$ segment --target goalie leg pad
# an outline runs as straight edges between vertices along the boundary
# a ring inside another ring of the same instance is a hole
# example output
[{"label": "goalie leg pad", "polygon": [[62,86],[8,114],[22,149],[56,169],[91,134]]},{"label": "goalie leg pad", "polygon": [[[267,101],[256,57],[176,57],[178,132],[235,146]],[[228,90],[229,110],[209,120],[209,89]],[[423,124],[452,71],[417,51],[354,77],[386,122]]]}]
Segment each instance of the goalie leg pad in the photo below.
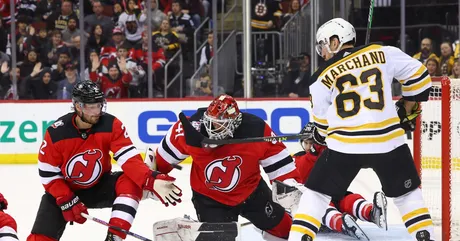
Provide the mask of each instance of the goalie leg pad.
[{"label": "goalie leg pad", "polygon": [[175,241],[179,240],[184,241],[214,241],[218,240],[227,241],[240,241],[239,230],[239,224],[235,222],[223,223],[205,223],[197,222],[189,219],[179,218],[167,220],[156,222],[153,226],[154,239],[157,241]]}]

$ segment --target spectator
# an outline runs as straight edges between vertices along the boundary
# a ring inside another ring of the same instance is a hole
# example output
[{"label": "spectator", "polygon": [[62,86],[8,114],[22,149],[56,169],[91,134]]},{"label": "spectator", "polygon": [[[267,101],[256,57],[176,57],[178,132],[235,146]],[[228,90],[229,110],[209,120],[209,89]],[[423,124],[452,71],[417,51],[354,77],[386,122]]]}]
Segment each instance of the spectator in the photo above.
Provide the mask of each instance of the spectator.
[{"label": "spectator", "polygon": [[168,15],[171,11],[171,8],[173,0],[159,0],[158,5],[159,3],[159,9],[163,10],[164,13],[168,13]]},{"label": "spectator", "polygon": [[[2,19],[5,27],[8,28],[10,27],[11,18],[10,9],[10,1],[6,0],[2,0],[1,2],[0,0],[0,16]],[[20,1],[21,0],[14,0],[15,6],[19,5]],[[18,8],[15,8],[15,18],[17,15]]]},{"label": "spectator", "polygon": [[124,11],[124,9],[121,3],[117,1],[117,2],[114,3],[113,8],[112,22],[117,24],[117,26],[119,21],[119,17]]},{"label": "spectator", "polygon": [[84,24],[85,24],[84,28],[87,33],[91,33],[93,29],[96,25],[101,25],[104,31],[103,35],[109,39],[112,33],[112,29],[114,28],[114,23],[110,17],[106,16],[103,15],[103,11],[104,9],[101,2],[98,0],[93,0],[92,3],[92,7],[94,14],[89,15],[84,18]]},{"label": "spectator", "polygon": [[191,18],[188,14],[182,12],[181,2],[177,0],[174,0],[172,4],[172,12],[170,16],[170,26],[172,27],[172,31],[177,33],[177,35],[182,46],[184,57],[189,58],[188,54],[192,53],[193,49],[193,42],[194,24]]},{"label": "spectator", "polygon": [[73,4],[71,0],[63,0],[62,3],[61,7],[61,11],[55,12],[50,15],[47,19],[47,23],[46,23],[48,32],[56,29],[60,31],[67,29],[69,19],[74,18],[78,19],[78,17],[73,11]]},{"label": "spectator", "polygon": [[430,76],[439,76],[441,75],[440,70],[439,63],[437,58],[430,58],[426,60],[425,65],[427,68],[428,72]]},{"label": "spectator", "polygon": [[[84,79],[86,80],[90,80],[89,75],[91,71],[93,61],[99,61],[99,53],[98,53],[93,49],[89,51],[88,57],[89,56],[87,63],[86,61],[86,66],[87,66],[84,73]],[[97,70],[94,72],[98,73],[107,74],[108,72],[107,67],[101,64]]]},{"label": "spectator", "polygon": [[68,22],[68,24],[67,29],[62,31],[62,40],[64,45],[68,47],[75,47],[73,43],[72,42],[72,38],[76,36],[86,36],[86,32],[82,31],[83,30],[78,29],[78,19],[76,18],[71,17]]},{"label": "spectator", "polygon": [[165,55],[167,59],[170,59],[179,49],[180,48],[178,35],[174,32],[171,30],[170,25],[168,20],[163,20],[159,31],[153,33],[152,38],[153,46],[156,50],[156,48],[161,48],[165,51]]},{"label": "spectator", "polygon": [[209,65],[209,63],[214,54],[213,43],[213,36],[214,36],[212,31],[211,30],[208,34],[207,41],[206,45],[203,48],[201,52],[200,62],[200,66],[203,65]]},{"label": "spectator", "polygon": [[118,64],[116,60],[109,63],[108,74],[97,73],[96,71],[100,68],[101,63],[97,59],[93,59],[91,72],[90,73],[90,80],[94,82],[99,84],[101,89],[104,93],[107,98],[128,98],[128,85],[132,80],[132,76],[126,67],[126,59],[121,58]]},{"label": "spectator", "polygon": [[23,78],[31,74],[36,64],[40,63],[40,67],[41,65],[41,64],[38,60],[38,54],[36,50],[32,49],[31,49],[27,51],[27,55],[20,67],[21,71],[21,77],[23,77]]},{"label": "spectator", "polygon": [[76,83],[80,82],[80,78],[75,68],[75,66],[70,63],[65,66],[65,78],[62,80],[58,82],[57,93],[57,98],[60,99],[71,99],[72,93],[72,91]]},{"label": "spectator", "polygon": [[438,58],[434,52],[433,54],[432,41],[430,38],[424,38],[421,42],[421,50],[420,52],[415,54],[413,57],[414,58],[418,60],[424,64],[426,64],[426,61],[431,58],[436,58],[434,59],[438,60]]},{"label": "spectator", "polygon": [[6,49],[8,42],[8,32],[7,27],[3,25],[3,22],[0,17],[0,52],[6,53]]},{"label": "spectator", "polygon": [[296,13],[300,11],[301,7],[300,1],[298,0],[291,0],[289,4],[289,8],[287,13],[285,14],[284,15],[282,19],[282,25],[284,26]]},{"label": "spectator", "polygon": [[194,26],[197,27],[201,24],[201,19],[204,15],[204,11],[203,7],[202,2],[201,0],[184,0],[182,7],[182,12],[191,16]]},{"label": "spectator", "polygon": [[460,78],[460,63],[459,61],[455,61],[452,69],[452,75],[448,77],[455,79],[456,79]]},{"label": "spectator", "polygon": [[264,31],[276,28],[276,24],[279,20],[282,15],[281,7],[279,2],[275,0],[251,0],[252,8],[253,10],[251,16],[251,24],[253,31]]},{"label": "spectator", "polygon": [[30,75],[23,80],[27,82],[27,98],[30,99],[42,100],[43,99],[56,99],[57,89],[57,84],[55,81],[51,81],[51,69],[47,67],[41,69],[41,63],[37,63],[34,68]]},{"label": "spectator", "polygon": [[39,20],[46,21],[51,14],[55,12],[58,12],[61,8],[61,1],[59,0],[40,0],[37,5],[36,14],[36,16],[40,16]]},{"label": "spectator", "polygon": [[132,58],[128,57],[131,46],[127,43],[124,44],[118,47],[117,52],[117,61],[119,62],[123,59],[125,59],[126,63],[126,67],[132,76],[132,80],[130,83],[130,85],[138,86],[141,80],[145,75],[145,72],[141,65],[138,66],[137,64]]},{"label": "spectator", "polygon": [[309,97],[310,95],[308,85],[309,87],[310,71],[310,55],[306,53],[301,53],[299,57],[295,57],[290,60],[287,67],[288,68],[288,72],[284,79],[282,88],[284,93],[289,97],[293,98],[304,97]]},{"label": "spectator", "polygon": [[52,80],[60,82],[61,81],[66,78],[65,71],[65,69],[66,65],[71,64],[71,60],[69,52],[68,53],[67,49],[61,49],[58,53],[58,60],[56,64],[52,65],[51,69],[52,71]]},{"label": "spectator", "polygon": [[[29,21],[27,17],[25,16],[19,16],[17,20],[16,41],[16,52],[17,60],[18,62],[23,61],[26,54],[23,52],[28,49],[27,43],[27,39],[34,35],[35,31],[33,27],[29,25]],[[7,47],[8,48],[9,47],[10,49],[7,49],[7,54],[11,55],[11,36],[10,35],[9,43]]]},{"label": "spectator", "polygon": [[112,35],[112,39],[109,44],[108,43],[105,47],[109,46],[114,47],[115,51],[120,46],[125,43],[125,37],[124,33],[121,29],[120,27],[115,27],[113,30]]},{"label": "spectator", "polygon": [[440,61],[441,71],[442,75],[451,75],[452,71],[452,68],[455,61],[454,59],[452,45],[450,42],[446,41],[440,45],[441,51]]},{"label": "spectator", "polygon": [[96,24],[93,28],[88,39],[87,45],[86,48],[89,49],[95,49],[99,54],[101,51],[102,47],[104,47],[108,42],[108,41],[107,37],[103,35],[104,31],[102,25]]},{"label": "spectator", "polygon": [[35,13],[37,6],[37,1],[35,0],[20,0],[17,6],[18,11],[18,15],[22,15],[25,16],[31,21],[34,19]]},{"label": "spectator", "polygon": [[[78,69],[79,69],[80,63],[80,52],[81,54],[80,47],[81,37],[77,35],[78,36],[73,36],[71,40],[72,46],[70,49],[71,63]],[[86,58],[87,51],[84,52]],[[82,44],[85,45],[85,43]]]},{"label": "spectator", "polygon": [[17,67],[15,70],[10,70],[8,64],[9,63],[3,62],[0,68],[0,100],[3,99],[13,99],[13,91],[12,87],[13,79],[13,74],[15,74],[17,78],[17,92],[20,99],[23,99],[26,92],[26,87],[25,82],[21,80],[20,73],[20,68]]},{"label": "spectator", "polygon": [[64,46],[62,40],[62,33],[58,30],[53,30],[51,40],[48,40],[48,41],[44,48],[40,50],[40,62],[41,62],[46,66],[52,66],[52,65],[57,63],[58,59],[58,53],[62,48],[63,50]]},{"label": "spectator", "polygon": [[[27,45],[29,48],[33,48],[37,50],[38,53],[44,53],[44,52],[49,40],[48,35],[46,28],[42,27],[43,28],[40,28],[36,34],[27,39]],[[41,59],[42,58],[39,54],[39,58]]]},{"label": "spectator", "polygon": [[[193,96],[213,96],[213,85],[212,80],[208,73],[208,70],[207,72],[202,74],[200,77],[200,79],[195,82],[195,86]],[[218,95],[223,94],[225,94],[225,90],[222,86],[218,86]]]},{"label": "spectator", "polygon": [[153,31],[157,31],[160,27],[163,21],[168,19],[167,15],[158,8],[157,0],[151,0],[151,14],[152,18],[151,19],[152,25],[152,29]]},{"label": "spectator", "polygon": [[[203,17],[211,17],[210,15],[211,1],[209,0],[200,0],[201,3],[203,7],[203,12],[204,10],[203,15],[204,13]],[[220,3],[225,5],[224,1],[223,1]]]},{"label": "spectator", "polygon": [[126,8],[126,11],[121,14],[119,18],[118,25],[123,29],[125,33],[126,39],[132,45],[134,45],[141,41],[144,24],[147,18],[145,14],[138,8],[137,9],[137,4],[135,0],[128,0],[128,4]]}]

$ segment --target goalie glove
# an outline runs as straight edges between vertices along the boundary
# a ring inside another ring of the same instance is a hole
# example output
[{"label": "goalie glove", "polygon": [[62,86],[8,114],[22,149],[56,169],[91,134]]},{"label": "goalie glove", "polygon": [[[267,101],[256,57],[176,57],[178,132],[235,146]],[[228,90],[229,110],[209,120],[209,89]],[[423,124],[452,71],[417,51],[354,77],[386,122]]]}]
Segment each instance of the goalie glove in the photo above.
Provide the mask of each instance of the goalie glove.
[{"label": "goalie glove", "polygon": [[307,138],[301,138],[304,139],[313,139],[313,141],[317,144],[325,146],[326,145],[325,138],[326,137],[321,136],[319,133],[317,128],[313,122],[309,122],[302,130],[301,133],[302,135],[306,135]]},{"label": "goalie glove", "polygon": [[404,105],[404,99],[402,98],[396,102],[396,110],[398,115],[400,119],[400,124],[402,129],[406,131],[414,131],[415,129],[416,122],[416,118],[420,115],[422,111],[417,109],[419,109],[419,105],[417,102],[414,106],[410,113],[411,114],[407,114],[407,111]]}]

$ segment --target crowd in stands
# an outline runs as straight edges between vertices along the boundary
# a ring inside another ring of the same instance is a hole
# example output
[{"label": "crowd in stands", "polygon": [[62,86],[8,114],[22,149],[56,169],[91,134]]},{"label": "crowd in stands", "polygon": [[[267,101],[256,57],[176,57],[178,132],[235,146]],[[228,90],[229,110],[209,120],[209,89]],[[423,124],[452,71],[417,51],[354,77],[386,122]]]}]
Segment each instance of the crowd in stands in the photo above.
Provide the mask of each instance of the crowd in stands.
[{"label": "crowd in stands", "polygon": [[[150,10],[144,0],[16,0],[15,17],[16,31],[11,35],[10,0],[0,0],[0,99],[13,99],[13,75],[17,80],[17,95],[19,99],[69,99],[74,85],[80,80],[90,80],[98,83],[108,98],[142,98],[148,96],[148,34],[152,34],[152,61],[153,97],[164,97],[165,87],[164,79],[176,75],[179,64],[172,60],[166,73],[165,66],[180,50],[186,64],[193,61],[193,51],[194,31],[207,16],[211,17],[212,0],[150,0]],[[309,0],[252,0],[253,9],[251,25],[254,32],[280,30]],[[447,75],[457,79],[460,75],[459,46],[455,50],[453,43],[445,42],[440,44],[440,56],[436,55],[431,39],[422,39],[420,52],[413,56],[425,64],[432,76]],[[300,53],[289,60],[280,87],[279,96],[296,98],[309,96],[308,81],[310,74],[310,54]],[[204,70],[209,70],[210,59],[214,56],[213,39],[213,32],[205,27],[198,41],[206,41],[205,45],[198,57],[198,66],[204,65]],[[190,83],[192,91],[187,96],[213,96],[213,84],[209,71],[204,71],[197,81]],[[168,97],[180,97],[179,84],[177,80],[167,91]],[[219,86],[219,93],[229,93],[238,96],[243,94],[242,85],[237,84],[234,90],[226,90]],[[17,69],[12,68],[12,55],[16,57]],[[151,21],[152,33],[147,32],[148,21]],[[269,43],[266,53],[271,51],[273,43]],[[81,14],[79,4],[83,4],[85,10]],[[80,66],[81,57],[85,60],[84,66]],[[151,19],[147,19],[148,11],[151,11]],[[196,69],[190,69],[189,73],[193,74]],[[79,26],[82,17],[84,26]]]}]

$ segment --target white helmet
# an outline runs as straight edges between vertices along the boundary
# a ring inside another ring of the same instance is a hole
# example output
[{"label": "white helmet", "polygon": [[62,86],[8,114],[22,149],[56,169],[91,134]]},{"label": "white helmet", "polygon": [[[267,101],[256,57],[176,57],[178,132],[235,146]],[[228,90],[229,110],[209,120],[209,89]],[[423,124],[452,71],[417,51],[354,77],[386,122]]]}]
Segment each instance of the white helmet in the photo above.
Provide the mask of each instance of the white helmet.
[{"label": "white helmet", "polygon": [[[356,40],[356,33],[354,28],[352,24],[345,20],[341,18],[334,18],[325,23],[317,30],[316,39],[316,51],[321,57],[322,53],[322,48],[325,47],[329,53],[335,53],[339,52],[343,44],[351,41]],[[330,51],[330,37],[337,36],[340,43],[339,47],[334,51]]]}]

